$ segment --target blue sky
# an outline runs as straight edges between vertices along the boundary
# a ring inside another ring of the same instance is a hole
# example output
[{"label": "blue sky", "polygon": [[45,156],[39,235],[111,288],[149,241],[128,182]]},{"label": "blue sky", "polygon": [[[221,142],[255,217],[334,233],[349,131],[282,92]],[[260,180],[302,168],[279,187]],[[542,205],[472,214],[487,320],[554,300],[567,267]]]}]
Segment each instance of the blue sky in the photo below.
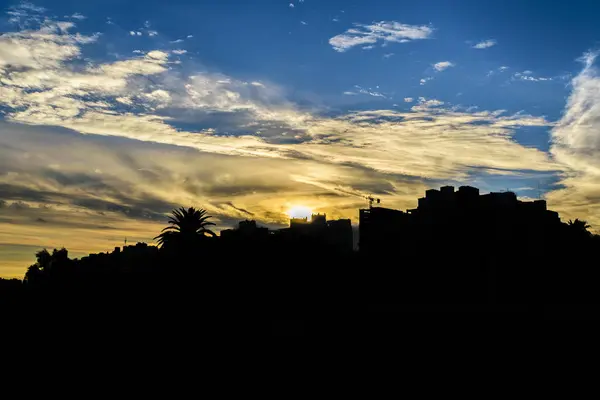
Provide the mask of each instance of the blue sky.
[{"label": "blue sky", "polygon": [[253,218],[270,225],[284,224],[290,207],[304,206],[337,217],[354,218],[368,194],[377,194],[388,207],[411,208],[425,189],[447,183],[477,185],[485,191],[512,190],[524,198],[544,197],[564,218],[581,217],[600,227],[600,104],[600,83],[595,65],[600,33],[597,23],[600,5],[593,2],[500,1],[246,1],[72,1],[0,2],[0,246],[6,250],[0,261],[11,276],[32,258],[30,248],[66,245],[76,254],[109,249],[124,239],[151,241],[172,206],[195,205],[207,208],[224,228],[240,219]]}]

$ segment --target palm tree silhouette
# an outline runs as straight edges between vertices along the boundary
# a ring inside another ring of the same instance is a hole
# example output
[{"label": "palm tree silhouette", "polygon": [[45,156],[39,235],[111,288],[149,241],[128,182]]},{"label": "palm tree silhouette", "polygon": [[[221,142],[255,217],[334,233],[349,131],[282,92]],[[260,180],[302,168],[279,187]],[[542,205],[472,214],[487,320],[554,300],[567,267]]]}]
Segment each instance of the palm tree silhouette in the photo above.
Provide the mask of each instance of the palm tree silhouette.
[{"label": "palm tree silhouette", "polygon": [[574,221],[570,220],[568,221],[568,225],[573,232],[578,235],[586,236],[590,236],[592,234],[587,230],[592,227],[584,220],[575,219]]},{"label": "palm tree silhouette", "polygon": [[161,234],[154,238],[161,247],[172,245],[192,245],[198,242],[198,240],[204,238],[209,235],[214,237],[216,234],[206,227],[216,224],[207,221],[212,216],[206,215],[207,211],[203,209],[195,209],[193,206],[186,210],[184,207],[172,211],[172,215],[168,222],[172,225],[163,229]]}]

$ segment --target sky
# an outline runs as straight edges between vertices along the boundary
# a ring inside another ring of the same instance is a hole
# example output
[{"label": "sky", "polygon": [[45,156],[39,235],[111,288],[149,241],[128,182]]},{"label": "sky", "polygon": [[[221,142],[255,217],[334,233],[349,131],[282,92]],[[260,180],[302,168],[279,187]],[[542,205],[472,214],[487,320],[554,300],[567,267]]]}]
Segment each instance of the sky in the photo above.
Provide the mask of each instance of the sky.
[{"label": "sky", "polygon": [[305,207],[333,218],[357,218],[369,194],[381,199],[383,207],[413,209],[425,190],[446,184],[478,186],[482,192],[512,190],[522,199],[547,199],[549,208],[560,212],[563,221],[580,217],[600,231],[600,78],[597,56],[600,47],[599,2],[491,1],[276,0],[165,1],[103,1],[0,2],[0,276],[21,278],[39,248],[65,247],[76,257],[139,241],[152,243],[173,207],[193,206],[207,209],[217,223],[217,230],[234,226],[238,220],[253,219],[272,228],[285,225],[291,208]]}]

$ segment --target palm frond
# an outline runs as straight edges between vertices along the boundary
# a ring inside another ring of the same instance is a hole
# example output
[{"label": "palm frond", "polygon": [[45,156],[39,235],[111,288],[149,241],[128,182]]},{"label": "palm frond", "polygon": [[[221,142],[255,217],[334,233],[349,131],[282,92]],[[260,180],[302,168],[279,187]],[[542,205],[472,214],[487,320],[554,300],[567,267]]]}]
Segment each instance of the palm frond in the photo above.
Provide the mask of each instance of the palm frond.
[{"label": "palm frond", "polygon": [[217,225],[209,220],[213,216],[207,215],[206,209],[197,209],[193,207],[186,208],[181,207],[173,210],[167,221],[169,225],[161,230],[161,234],[154,238],[162,248],[167,242],[182,243],[194,243],[196,239],[207,235],[216,236],[214,232],[206,227]]}]

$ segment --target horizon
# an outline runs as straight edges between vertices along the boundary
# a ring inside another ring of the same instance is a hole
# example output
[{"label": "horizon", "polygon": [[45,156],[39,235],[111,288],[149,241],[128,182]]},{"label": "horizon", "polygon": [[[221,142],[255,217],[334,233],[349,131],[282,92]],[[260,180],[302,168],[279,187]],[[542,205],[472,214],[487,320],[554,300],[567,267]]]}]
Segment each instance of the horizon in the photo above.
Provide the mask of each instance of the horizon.
[{"label": "horizon", "polygon": [[[294,224],[304,223],[311,227],[314,223],[313,216],[323,217],[322,221],[326,222],[351,221],[349,226],[353,252],[357,254],[360,249],[360,235],[361,223],[353,223],[351,218],[339,218],[335,219],[327,218],[327,214],[312,210],[304,209],[303,212],[311,212],[308,216],[296,216],[291,215],[292,209],[288,214],[288,223],[275,225],[271,224],[258,224],[256,220],[250,219],[246,219],[238,221],[233,226],[221,228],[215,238],[224,238],[223,233],[226,232],[230,234],[242,229],[242,222],[252,222],[256,228],[265,229],[269,232],[278,234],[294,228]],[[443,194],[445,189],[451,189],[451,194],[458,195],[464,188],[477,190],[477,199],[482,199],[487,196],[492,194],[499,195],[509,194],[514,195],[514,199],[518,203],[532,204],[540,201],[544,202],[544,210],[545,218],[555,218],[559,224],[570,226],[573,221],[562,221],[559,214],[551,209],[547,208],[546,200],[518,197],[515,192],[510,191],[490,192],[482,192],[477,188],[470,186],[463,186],[456,188],[450,185],[445,185],[438,188],[434,188],[427,190]],[[373,201],[380,200],[370,197],[364,198],[368,202],[368,206],[357,210],[361,216],[363,211],[381,209],[410,216],[416,211],[421,211],[421,200],[425,200],[430,197],[428,193],[424,193],[423,197],[417,199],[418,203],[417,207],[412,209],[400,210],[384,207],[378,202],[373,205]],[[83,259],[94,255],[110,254],[115,251],[128,248],[136,248],[140,245],[159,248],[160,246],[155,236],[150,243],[144,242],[138,242],[127,244],[128,241],[126,237],[122,246],[120,245],[95,253],[77,255],[72,259],[76,260]],[[20,275],[13,276],[0,276],[0,278],[10,279],[14,278],[21,279]],[[580,222],[585,226],[588,221],[575,219],[575,223]],[[492,207],[501,207],[495,211],[501,212],[502,205],[498,204]],[[36,253],[40,250],[48,251],[47,247],[43,249],[36,249]],[[66,247],[62,246],[60,250],[68,250]],[[178,210],[187,209],[187,207],[182,207]],[[477,207],[470,210],[476,212]],[[214,217],[208,216],[209,221]],[[443,201],[447,201],[447,198],[442,198]],[[172,210],[171,215],[176,211]],[[595,236],[600,238],[600,234]],[[429,211],[424,210],[425,214]],[[59,250],[55,247],[54,251]],[[517,211],[511,211],[512,214]],[[38,255],[31,256],[34,258]],[[441,210],[449,210],[442,208]]]},{"label": "horizon", "polygon": [[22,276],[38,249],[65,247],[76,257],[107,250],[127,241],[153,243],[173,208],[194,206],[207,210],[221,231],[247,218],[272,227],[284,225],[293,214],[324,213],[331,219],[350,218],[354,226],[370,195],[381,199],[383,208],[410,210],[427,190],[445,185],[479,187],[482,193],[510,190],[523,200],[541,198],[565,220],[587,220],[596,234],[600,230],[600,74],[597,70],[600,32],[594,17],[600,10],[600,4],[575,0],[567,6],[539,1],[508,1],[500,5],[464,0],[452,4],[439,0],[416,4],[389,0],[361,1],[270,0],[258,3],[229,0],[220,2],[96,1],[81,3],[45,1],[0,1],[0,277]]}]

